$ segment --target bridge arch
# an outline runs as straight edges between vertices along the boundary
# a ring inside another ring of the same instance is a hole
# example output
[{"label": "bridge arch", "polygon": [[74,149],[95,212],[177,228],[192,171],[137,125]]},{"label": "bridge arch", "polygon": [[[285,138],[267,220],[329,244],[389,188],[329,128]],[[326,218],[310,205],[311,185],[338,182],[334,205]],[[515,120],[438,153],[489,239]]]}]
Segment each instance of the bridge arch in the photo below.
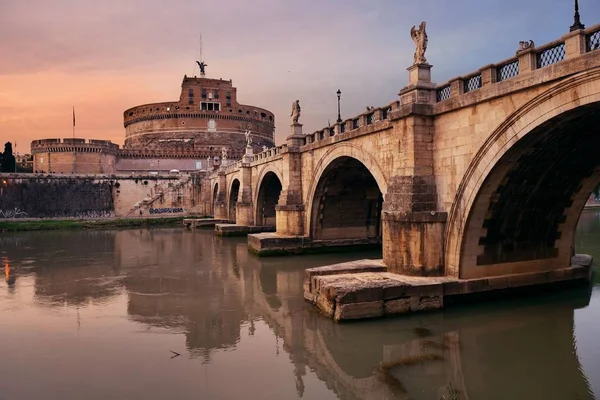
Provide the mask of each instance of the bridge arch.
[{"label": "bridge arch", "polygon": [[307,205],[307,219],[310,237],[317,240],[354,239],[381,239],[381,210],[384,196],[387,190],[386,180],[377,162],[365,151],[352,145],[344,143],[335,146],[322,157],[316,167],[314,177],[309,188]]},{"label": "bridge arch", "polygon": [[260,172],[257,181],[257,188],[254,199],[254,213],[256,226],[276,226],[276,215],[275,206],[278,204],[280,195],[283,188],[283,179],[281,171],[273,166],[265,166]]},{"label": "bridge arch", "polygon": [[569,266],[573,250],[574,232],[584,205],[600,178],[600,160],[594,152],[600,147],[600,134],[597,123],[600,118],[600,67],[567,78],[522,106],[493,131],[473,158],[459,186],[449,215],[445,241],[445,262],[447,275],[469,278],[549,270]]},{"label": "bridge arch", "polygon": [[238,199],[240,188],[240,181],[236,175],[231,181],[228,192],[228,219],[234,223],[236,223],[237,218],[236,215],[236,206]]},{"label": "bridge arch", "polygon": [[218,200],[219,189],[219,185],[217,181],[213,186],[212,192],[211,195],[211,205],[213,216],[215,216],[216,210],[216,203]]}]

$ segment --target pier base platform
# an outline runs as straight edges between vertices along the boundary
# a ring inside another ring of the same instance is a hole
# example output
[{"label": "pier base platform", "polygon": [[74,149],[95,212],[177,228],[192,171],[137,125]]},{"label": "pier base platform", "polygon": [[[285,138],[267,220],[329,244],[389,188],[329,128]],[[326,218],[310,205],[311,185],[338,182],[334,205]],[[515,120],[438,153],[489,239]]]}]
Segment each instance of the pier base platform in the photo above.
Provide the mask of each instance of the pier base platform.
[{"label": "pier base platform", "polygon": [[225,220],[221,219],[209,218],[187,218],[183,220],[183,225],[188,228],[207,227],[212,227],[220,223],[231,223],[232,221]]},{"label": "pier base platform", "polygon": [[324,253],[340,251],[347,251],[350,246],[353,250],[376,249],[381,248],[381,243],[379,239],[350,239],[328,240],[314,240],[309,237],[299,236],[282,236],[272,232],[265,232],[261,233],[248,235],[248,246],[250,251],[260,256],[270,256],[274,255]]},{"label": "pier base platform", "polygon": [[232,224],[215,224],[215,233],[220,236],[245,236],[251,233],[271,232],[275,232],[275,226],[248,226]]},{"label": "pier base platform", "polygon": [[579,280],[590,282],[592,269],[592,257],[587,255],[577,255],[572,258],[572,265],[565,268],[542,272],[464,280],[447,277],[417,277],[389,273],[381,260],[360,260],[323,267],[307,269],[304,284],[304,298],[317,307],[322,314],[337,321],[354,320],[396,315],[444,308],[444,300],[452,297],[484,292]]}]

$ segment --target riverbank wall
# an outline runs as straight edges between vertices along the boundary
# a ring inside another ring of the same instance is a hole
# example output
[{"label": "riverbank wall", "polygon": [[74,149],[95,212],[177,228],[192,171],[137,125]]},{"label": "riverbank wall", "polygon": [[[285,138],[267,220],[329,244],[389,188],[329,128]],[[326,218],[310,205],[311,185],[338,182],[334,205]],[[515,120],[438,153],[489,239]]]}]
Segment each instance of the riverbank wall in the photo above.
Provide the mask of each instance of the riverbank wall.
[{"label": "riverbank wall", "polygon": [[205,209],[207,203],[201,200],[201,175],[83,175],[43,174],[0,174],[0,221],[26,219],[68,219],[73,218],[87,220],[109,218],[169,217],[210,214],[210,210]]}]

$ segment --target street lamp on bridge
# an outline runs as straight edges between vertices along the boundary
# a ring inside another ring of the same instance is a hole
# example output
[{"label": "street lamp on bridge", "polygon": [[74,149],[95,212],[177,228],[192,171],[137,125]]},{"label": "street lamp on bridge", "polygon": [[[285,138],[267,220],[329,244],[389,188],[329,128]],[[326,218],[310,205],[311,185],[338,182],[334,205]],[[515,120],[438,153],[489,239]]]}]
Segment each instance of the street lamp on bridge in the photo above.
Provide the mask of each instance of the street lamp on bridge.
[{"label": "street lamp on bridge", "polygon": [[570,28],[571,32],[576,30],[585,29],[585,25],[581,23],[580,18],[578,2],[578,0],[575,0],[575,6],[574,23]]},{"label": "street lamp on bridge", "polygon": [[341,93],[340,89],[338,89],[337,94],[338,106],[338,110],[337,123],[341,123],[342,122],[340,110],[340,103]]}]

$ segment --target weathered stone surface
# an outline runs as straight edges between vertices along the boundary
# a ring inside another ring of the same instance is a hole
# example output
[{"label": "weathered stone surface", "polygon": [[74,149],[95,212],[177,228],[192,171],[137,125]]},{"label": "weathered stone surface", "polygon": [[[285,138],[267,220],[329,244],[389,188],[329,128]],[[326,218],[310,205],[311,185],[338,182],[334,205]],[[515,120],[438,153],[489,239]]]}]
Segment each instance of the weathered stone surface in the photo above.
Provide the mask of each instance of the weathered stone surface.
[{"label": "weathered stone surface", "polygon": [[[444,307],[444,296],[463,295],[494,290],[520,287],[567,280],[589,279],[590,267],[575,266],[553,271],[548,271],[499,277],[462,280],[445,277],[420,277],[383,272],[365,272],[360,268],[370,264],[373,260],[360,260],[362,261],[312,269],[307,273],[304,287],[306,300],[314,302],[320,311],[338,321],[350,319],[371,318],[383,315],[392,315],[440,309]],[[581,258],[586,264],[591,261],[587,258]]]},{"label": "weathered stone surface", "polygon": [[200,200],[200,187],[195,179],[191,177],[149,175],[145,176],[117,175],[52,175],[30,174],[0,174],[0,218],[67,218],[90,219],[112,217],[136,217],[183,216],[191,214],[205,214],[204,205]]},{"label": "weathered stone surface", "polygon": [[364,319],[380,317],[383,315],[383,301],[374,301],[370,302],[360,302],[348,304],[337,304],[335,311],[334,320],[338,321],[347,320]]},{"label": "weathered stone surface", "polygon": [[250,233],[274,231],[274,227],[250,226],[246,226],[234,224],[215,224],[215,233],[220,236],[244,236]]},{"label": "weathered stone surface", "polygon": [[411,311],[411,300],[408,296],[404,298],[401,298],[393,300],[389,300],[384,302],[384,315],[392,315],[403,314],[407,313]]}]

